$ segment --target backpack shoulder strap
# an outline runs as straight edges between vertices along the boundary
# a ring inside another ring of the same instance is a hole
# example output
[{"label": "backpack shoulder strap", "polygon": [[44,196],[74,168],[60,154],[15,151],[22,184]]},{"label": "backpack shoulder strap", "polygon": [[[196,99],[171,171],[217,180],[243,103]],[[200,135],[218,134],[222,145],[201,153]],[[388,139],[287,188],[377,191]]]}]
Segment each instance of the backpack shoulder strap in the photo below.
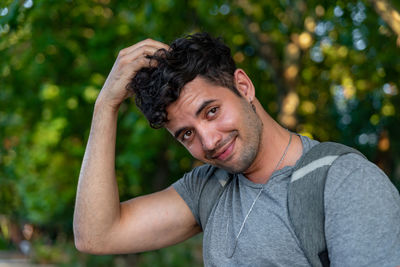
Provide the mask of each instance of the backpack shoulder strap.
[{"label": "backpack shoulder strap", "polygon": [[357,150],[341,144],[330,142],[325,142],[317,144],[313,147],[301,158],[299,163],[292,174],[290,183],[288,189],[288,209],[289,217],[297,237],[302,248],[309,261],[312,266],[328,266],[330,265],[325,237],[324,224],[325,226],[324,207],[324,191],[327,174],[329,169],[332,164],[339,156],[350,153],[355,153],[364,156]]},{"label": "backpack shoulder strap", "polygon": [[222,193],[224,189],[231,180],[231,174],[224,170],[216,167],[211,167],[213,168],[213,172],[208,179],[202,190],[200,194],[199,203],[199,214],[201,227],[204,231],[210,214],[217,201]]}]

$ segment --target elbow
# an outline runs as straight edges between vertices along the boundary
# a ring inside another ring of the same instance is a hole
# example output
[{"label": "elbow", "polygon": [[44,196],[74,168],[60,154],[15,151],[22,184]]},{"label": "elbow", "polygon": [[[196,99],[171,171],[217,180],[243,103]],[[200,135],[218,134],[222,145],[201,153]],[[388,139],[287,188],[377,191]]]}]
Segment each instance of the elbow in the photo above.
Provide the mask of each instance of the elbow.
[{"label": "elbow", "polygon": [[90,244],[91,243],[86,241],[81,237],[80,237],[75,234],[74,237],[74,242],[76,249],[80,252],[91,254],[95,254],[94,251],[94,250]]},{"label": "elbow", "polygon": [[99,254],[96,251],[94,244],[96,244],[93,239],[88,230],[89,229],[85,229],[74,217],[73,230],[74,240],[74,244],[76,248],[79,252],[90,254]]},{"label": "elbow", "polygon": [[88,253],[89,253],[88,250],[88,248],[85,244],[85,243],[80,240],[76,238],[75,237],[74,243],[76,248],[79,252]]},{"label": "elbow", "polygon": [[75,232],[74,235],[74,242],[75,246],[78,251],[83,253],[101,255],[99,254],[104,254],[100,249],[101,246],[96,245],[96,242],[94,242],[89,238]]},{"label": "elbow", "polygon": [[101,246],[94,245],[90,242],[88,242],[79,238],[75,238],[74,242],[76,249],[80,252],[88,254],[98,255],[102,255],[107,254],[102,250]]},{"label": "elbow", "polygon": [[78,251],[85,253],[90,253],[88,250],[88,242],[87,242],[79,229],[79,225],[76,222],[74,217],[73,229],[74,243],[75,246]]}]

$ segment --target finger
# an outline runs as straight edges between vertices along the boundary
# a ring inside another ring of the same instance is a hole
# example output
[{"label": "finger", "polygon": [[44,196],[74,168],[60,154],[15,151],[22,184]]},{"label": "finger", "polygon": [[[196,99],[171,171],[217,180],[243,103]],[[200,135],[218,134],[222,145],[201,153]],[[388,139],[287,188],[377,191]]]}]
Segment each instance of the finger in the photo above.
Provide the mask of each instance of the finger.
[{"label": "finger", "polygon": [[167,50],[169,49],[169,45],[166,44],[155,40],[150,39],[150,43],[154,46],[160,48],[158,49],[163,48]]},{"label": "finger", "polygon": [[147,56],[152,55],[159,49],[151,46],[144,46],[139,49],[133,50],[131,53],[121,56],[119,60],[122,66],[127,65],[132,65],[133,62],[134,68],[135,70],[143,67],[147,67],[151,66],[150,64],[151,60]]},{"label": "finger", "polygon": [[146,57],[146,58],[151,55],[155,55],[153,54],[158,51],[158,48],[157,48],[150,46],[144,46],[139,49],[134,50],[132,51],[128,54],[126,54],[120,57],[119,60],[121,64],[129,64],[137,59],[141,57]]},{"label": "finger", "polygon": [[155,46],[147,45],[143,45],[136,49],[131,51],[131,52],[125,55],[129,56],[131,55],[142,54],[147,56],[151,56],[153,55],[158,51],[161,49],[164,50],[164,48],[162,48]]},{"label": "finger", "polygon": [[133,78],[140,69],[145,68],[151,67],[151,61],[147,56],[143,55],[142,55],[138,57],[136,57],[130,62],[124,66],[125,73],[124,76],[126,76],[127,79]]},{"label": "finger", "polygon": [[137,58],[141,56],[146,56],[146,57],[154,55],[160,48],[158,47],[153,46],[149,45],[144,45],[142,46],[141,46],[136,49],[132,50],[128,53],[125,52],[125,54],[121,55],[118,56],[118,61],[119,61],[121,65],[128,64],[133,61]]},{"label": "finger", "polygon": [[140,47],[147,46],[151,46],[156,48],[159,49],[163,48],[167,50],[169,49],[169,46],[161,42],[150,39],[145,39],[147,40],[142,41],[131,46],[123,49],[120,52],[120,54],[125,55],[123,54],[128,54],[135,50],[140,49]]}]

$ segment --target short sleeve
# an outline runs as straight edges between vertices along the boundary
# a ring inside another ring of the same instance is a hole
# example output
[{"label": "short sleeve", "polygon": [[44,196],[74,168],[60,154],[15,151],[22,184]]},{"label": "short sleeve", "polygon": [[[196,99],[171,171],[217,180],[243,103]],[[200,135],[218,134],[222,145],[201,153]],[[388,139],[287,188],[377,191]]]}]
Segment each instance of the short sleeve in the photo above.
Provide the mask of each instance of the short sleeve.
[{"label": "short sleeve", "polygon": [[331,266],[400,266],[400,198],[399,193],[389,179],[377,166],[355,153],[342,156],[336,160],[329,170],[325,190],[325,232]]},{"label": "short sleeve", "polygon": [[210,165],[206,164],[199,167],[194,168],[193,170],[185,174],[182,178],[177,181],[172,185],[173,187],[187,204],[194,216],[198,225],[201,225],[200,221],[199,208],[199,201],[201,193],[206,183],[211,176],[214,172],[214,167]]}]

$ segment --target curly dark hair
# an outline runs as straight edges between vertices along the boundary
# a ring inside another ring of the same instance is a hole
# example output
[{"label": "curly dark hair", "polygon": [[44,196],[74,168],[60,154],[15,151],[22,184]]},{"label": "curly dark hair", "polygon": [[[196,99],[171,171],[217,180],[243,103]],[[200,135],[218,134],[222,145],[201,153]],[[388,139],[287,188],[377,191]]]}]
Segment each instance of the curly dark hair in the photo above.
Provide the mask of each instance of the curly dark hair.
[{"label": "curly dark hair", "polygon": [[239,96],[241,95],[236,88],[234,82],[234,73],[236,69],[235,63],[231,56],[230,48],[225,45],[220,38],[213,38],[207,33],[197,33],[192,35],[188,35],[173,42],[168,50],[162,49],[158,50],[153,56],[149,56],[150,60],[155,60],[156,64],[141,69],[137,73],[131,80],[127,86],[127,90],[133,90],[136,104],[146,117],[153,128],[160,128],[164,126],[167,121],[167,115],[166,108],[172,103],[177,100],[183,87],[198,76],[202,77],[216,85],[229,88]]}]

